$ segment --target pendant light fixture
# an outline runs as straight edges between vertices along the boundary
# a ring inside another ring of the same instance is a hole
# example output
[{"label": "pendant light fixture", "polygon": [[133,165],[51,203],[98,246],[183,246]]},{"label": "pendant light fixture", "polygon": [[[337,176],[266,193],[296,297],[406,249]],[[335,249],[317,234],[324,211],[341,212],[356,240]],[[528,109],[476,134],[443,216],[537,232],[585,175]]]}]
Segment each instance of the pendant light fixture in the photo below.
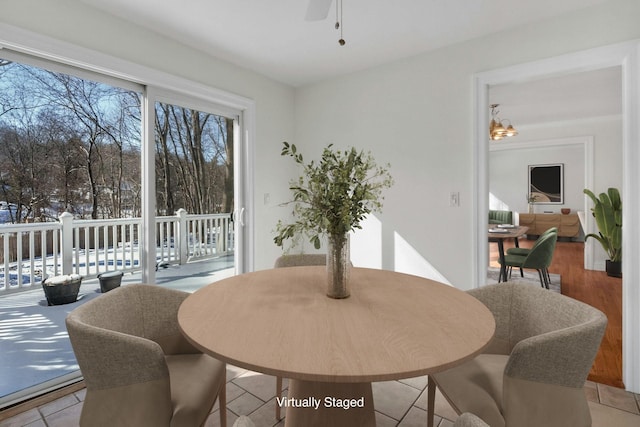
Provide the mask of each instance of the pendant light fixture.
[{"label": "pendant light fixture", "polygon": [[[500,104],[490,104],[491,114],[491,121],[489,127],[490,140],[500,140],[506,137],[516,136],[518,132],[511,124],[510,120],[506,119],[502,121],[498,116],[499,112],[497,108]],[[503,122],[508,122],[508,126],[506,128]]]}]

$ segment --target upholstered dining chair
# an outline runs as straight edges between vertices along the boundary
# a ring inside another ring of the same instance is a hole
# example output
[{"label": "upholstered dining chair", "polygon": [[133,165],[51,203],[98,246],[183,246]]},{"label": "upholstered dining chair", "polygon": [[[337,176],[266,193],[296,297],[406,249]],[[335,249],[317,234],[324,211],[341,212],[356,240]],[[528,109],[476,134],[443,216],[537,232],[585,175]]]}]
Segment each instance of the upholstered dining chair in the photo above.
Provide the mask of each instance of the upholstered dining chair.
[{"label": "upholstered dining chair", "polygon": [[454,423],[452,427],[491,427],[476,416],[470,413],[464,413],[458,417]]},{"label": "upholstered dining chair", "polygon": [[521,269],[536,269],[539,275],[541,286],[549,290],[549,278],[548,269],[551,264],[557,240],[557,232],[552,231],[540,236],[529,252],[525,255],[506,254],[504,258],[506,267],[509,269],[509,276],[513,267],[517,267]]},{"label": "upholstered dining chair", "polygon": [[152,285],[127,285],[103,294],[73,310],[66,318],[67,329],[87,390],[80,418],[80,426],[103,427],[117,426],[154,427],[162,426],[171,427],[203,426],[217,397],[220,404],[220,424],[226,426],[226,395],[225,390],[226,364],[196,350],[181,334],[177,321],[178,308],[188,293]]},{"label": "upholstered dining chair", "polygon": [[[506,252],[508,254],[524,256],[528,255],[531,250],[531,248],[518,247],[514,247],[512,248],[508,248]],[[553,233],[557,233],[558,230],[557,227],[550,227],[550,228],[543,232],[538,238],[543,237],[548,234]]]},{"label": "upholstered dining chair", "polygon": [[[277,258],[274,264],[274,268],[278,268],[302,266],[319,266],[326,265],[326,254],[290,254],[286,255],[283,255]],[[279,400],[282,395],[283,382],[282,377],[278,376],[276,378],[276,396]],[[281,410],[280,406],[276,404],[276,419],[281,420]]]},{"label": "upholstered dining chair", "polygon": [[301,266],[319,266],[326,265],[326,254],[292,254],[288,255],[283,255],[277,258],[274,264],[274,268],[290,267]]},{"label": "upholstered dining chair", "polygon": [[249,417],[242,415],[241,416],[237,418],[233,425],[233,427],[255,427],[255,425],[252,420]]},{"label": "upholstered dining chair", "polygon": [[[507,249],[506,254],[512,255],[527,256],[530,252],[532,248],[516,247],[511,248]],[[558,231],[557,227],[551,227],[543,232],[538,238],[544,237],[546,235],[550,233],[557,233]],[[546,273],[547,275],[547,279],[549,279],[549,274],[547,269]],[[523,276],[522,268],[520,268],[521,276]]]},{"label": "upholstered dining chair", "polygon": [[583,388],[606,328],[607,318],[602,312],[586,304],[554,292],[549,292],[534,286],[506,282],[467,291],[487,306],[496,319],[496,332],[485,351],[473,359],[455,367],[428,376],[428,425],[433,426],[433,411],[436,386],[458,414],[470,411],[492,427],[583,427],[591,425],[591,417]]}]

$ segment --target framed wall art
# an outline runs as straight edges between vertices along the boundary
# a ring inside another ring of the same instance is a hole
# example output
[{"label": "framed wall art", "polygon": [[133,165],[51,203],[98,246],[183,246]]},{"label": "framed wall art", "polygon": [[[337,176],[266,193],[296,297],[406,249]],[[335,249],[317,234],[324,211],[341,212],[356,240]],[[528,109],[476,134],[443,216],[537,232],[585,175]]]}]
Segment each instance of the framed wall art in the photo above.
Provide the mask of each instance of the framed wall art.
[{"label": "framed wall art", "polygon": [[564,164],[557,164],[531,165],[528,166],[529,171],[528,175],[529,181],[529,197],[534,200],[533,203],[540,204],[564,204]]}]

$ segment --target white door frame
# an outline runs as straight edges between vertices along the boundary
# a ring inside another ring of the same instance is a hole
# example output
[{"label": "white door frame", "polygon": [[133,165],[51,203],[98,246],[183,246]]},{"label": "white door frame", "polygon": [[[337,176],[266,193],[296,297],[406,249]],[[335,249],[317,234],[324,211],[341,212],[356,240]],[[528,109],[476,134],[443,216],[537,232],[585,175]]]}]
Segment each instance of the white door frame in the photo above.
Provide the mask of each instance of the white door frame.
[{"label": "white door frame", "polygon": [[488,176],[488,91],[490,85],[503,84],[618,66],[622,66],[623,104],[622,113],[623,121],[623,183],[622,187],[623,209],[623,252],[625,260],[632,260],[623,264],[623,380],[627,390],[640,394],[640,325],[640,263],[631,261],[640,259],[640,167],[640,117],[640,42],[635,40],[618,44],[588,50],[476,74],[474,78],[475,99],[474,148],[474,187],[473,210],[476,214],[474,224],[475,248],[474,267],[476,288],[485,282],[488,260],[488,248],[486,244],[486,221],[489,189]]}]

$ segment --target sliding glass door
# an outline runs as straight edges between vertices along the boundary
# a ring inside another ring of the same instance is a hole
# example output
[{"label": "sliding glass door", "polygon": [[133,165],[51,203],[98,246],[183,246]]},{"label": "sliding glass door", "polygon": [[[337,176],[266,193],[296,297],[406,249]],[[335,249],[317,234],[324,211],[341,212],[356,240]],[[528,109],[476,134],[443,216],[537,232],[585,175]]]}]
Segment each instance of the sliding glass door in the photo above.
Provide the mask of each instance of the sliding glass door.
[{"label": "sliding glass door", "polygon": [[[180,245],[182,259],[173,261],[192,264],[192,268],[187,272],[189,284],[181,288],[192,290],[239,271],[243,252],[243,225],[241,195],[236,194],[242,186],[236,182],[242,180],[237,159],[241,159],[240,112],[170,93],[156,93],[153,112],[154,124],[154,157],[156,217],[177,216],[181,217],[183,232],[178,242],[171,234],[171,228],[167,223],[157,222],[155,230],[157,243],[165,246]],[[172,259],[162,259],[162,252],[158,259],[165,267]],[[156,277],[164,276],[163,269],[157,269]]]},{"label": "sliding glass door", "polygon": [[[190,94],[160,89],[161,84],[144,85],[2,48],[0,52],[0,242],[0,348],[4,360],[0,369],[0,409],[77,380],[81,377],[64,325],[65,314],[99,294],[96,275],[103,270],[127,269],[123,282],[145,282],[191,291],[212,282],[252,268],[248,217],[245,211],[250,170],[247,138],[253,115],[252,102],[199,86],[195,92],[191,83],[171,76],[149,78],[168,82],[173,88],[190,85]],[[47,276],[60,274],[61,213],[73,214],[73,256],[68,266],[83,275],[83,287],[77,303],[47,307],[40,282]],[[228,108],[215,102],[220,94],[226,104],[241,105],[250,111]],[[90,234],[80,228],[95,228]]]}]

